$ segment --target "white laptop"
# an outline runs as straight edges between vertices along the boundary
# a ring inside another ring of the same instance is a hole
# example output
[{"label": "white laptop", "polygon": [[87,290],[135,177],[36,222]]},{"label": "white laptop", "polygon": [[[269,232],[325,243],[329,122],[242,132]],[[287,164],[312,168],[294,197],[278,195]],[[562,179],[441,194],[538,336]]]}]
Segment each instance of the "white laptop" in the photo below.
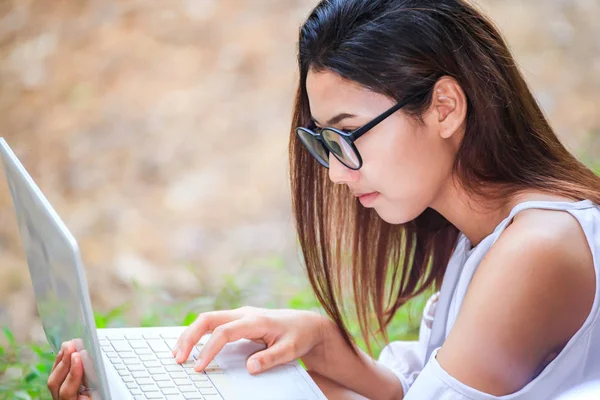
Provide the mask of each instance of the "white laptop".
[{"label": "white laptop", "polygon": [[187,362],[181,365],[175,362],[170,350],[185,327],[96,329],[84,270],[76,241],[7,144],[4,139],[0,137],[0,152],[13,201],[40,317],[49,343],[57,353],[63,341],[76,339],[76,346],[81,353],[85,372],[86,386],[92,391],[94,399],[191,399],[224,400],[250,399],[263,400],[301,400],[326,399],[315,383],[297,361],[273,369],[253,376],[246,370],[246,361],[249,355],[265,347],[246,339],[228,344],[202,374],[192,370],[194,358],[209,336],[204,336],[195,348]]}]

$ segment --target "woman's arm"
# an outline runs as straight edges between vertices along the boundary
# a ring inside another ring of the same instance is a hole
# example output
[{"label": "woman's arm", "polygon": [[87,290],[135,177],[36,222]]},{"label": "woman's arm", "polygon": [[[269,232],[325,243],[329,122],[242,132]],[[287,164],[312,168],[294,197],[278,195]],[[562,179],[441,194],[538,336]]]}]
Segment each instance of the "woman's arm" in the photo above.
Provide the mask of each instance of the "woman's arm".
[{"label": "woman's arm", "polygon": [[520,214],[488,253],[480,265],[471,282],[456,322],[446,341],[437,355],[437,361],[448,374],[462,383],[479,391],[498,396],[514,393],[526,385],[557,355],[585,321],[592,307],[595,289],[595,275],[592,257],[586,238],[577,221],[567,213],[534,210]]},{"label": "woman's arm", "polygon": [[327,320],[321,344],[316,347],[302,359],[311,376],[317,376],[316,381],[329,399],[351,400],[368,398],[374,400],[397,400],[403,398],[403,390],[399,379],[387,368],[377,362],[365,353],[359,350],[359,357],[352,353],[343,339],[336,325],[332,321]]},{"label": "woman's arm", "polygon": [[308,371],[309,375],[311,376],[314,381],[319,387],[328,400],[368,400],[368,399],[345,387],[344,387],[337,383],[314,372]]}]

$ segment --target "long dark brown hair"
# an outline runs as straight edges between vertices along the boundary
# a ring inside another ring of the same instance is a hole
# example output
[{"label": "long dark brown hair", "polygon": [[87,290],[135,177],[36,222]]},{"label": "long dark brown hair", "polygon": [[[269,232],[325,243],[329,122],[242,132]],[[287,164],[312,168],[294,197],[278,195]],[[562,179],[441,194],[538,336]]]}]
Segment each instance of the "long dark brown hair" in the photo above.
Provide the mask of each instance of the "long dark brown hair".
[{"label": "long dark brown hair", "polygon": [[[589,199],[600,204],[600,179],[571,155],[559,141],[525,82],[504,40],[493,24],[473,6],[462,0],[323,0],[312,11],[300,29],[298,55],[300,77],[295,104],[289,147],[292,201],[298,235],[309,279],[319,301],[341,331],[347,344],[356,351],[346,325],[346,313],[350,307],[356,313],[362,334],[369,346],[369,339],[380,333],[387,342],[386,328],[399,308],[412,298],[433,287],[439,287],[458,236],[458,230],[436,211],[429,209],[413,221],[400,225],[387,224],[373,210],[362,208],[344,185],[332,185],[325,169],[310,155],[294,134],[295,126],[308,126],[311,119],[305,81],[309,68],[319,71],[327,70],[398,101],[422,92],[404,111],[418,120],[430,104],[432,89],[440,77],[449,76],[459,83],[467,98],[466,130],[454,164],[455,175],[462,186],[475,195],[507,198],[522,191],[534,189],[550,192],[576,200]],[[352,302],[345,296],[349,288],[354,292]]]}]

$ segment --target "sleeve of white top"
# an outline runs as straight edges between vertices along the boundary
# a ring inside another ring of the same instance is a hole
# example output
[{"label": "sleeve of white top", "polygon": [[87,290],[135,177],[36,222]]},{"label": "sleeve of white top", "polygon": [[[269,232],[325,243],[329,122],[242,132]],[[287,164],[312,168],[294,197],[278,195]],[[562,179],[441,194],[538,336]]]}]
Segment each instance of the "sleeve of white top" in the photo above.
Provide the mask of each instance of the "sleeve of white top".
[{"label": "sleeve of white top", "polygon": [[399,379],[402,385],[403,392],[407,393],[410,387],[421,371],[423,367],[422,359],[419,356],[419,342],[415,341],[396,341],[389,344],[383,349],[379,358],[379,362],[391,370]]},{"label": "sleeve of white top", "polygon": [[439,349],[436,349],[432,354],[429,360],[408,391],[405,393],[404,400],[421,400],[425,399],[448,400],[492,400],[499,399],[499,397],[484,393],[461,383],[446,372],[437,361],[436,356]]},{"label": "sleeve of white top", "polygon": [[413,383],[419,375],[423,368],[425,356],[431,330],[427,323],[426,319],[431,307],[431,298],[424,310],[424,317],[421,322],[418,341],[397,341],[389,343],[382,351],[378,359],[379,363],[390,369],[399,379],[402,385],[405,395]]}]

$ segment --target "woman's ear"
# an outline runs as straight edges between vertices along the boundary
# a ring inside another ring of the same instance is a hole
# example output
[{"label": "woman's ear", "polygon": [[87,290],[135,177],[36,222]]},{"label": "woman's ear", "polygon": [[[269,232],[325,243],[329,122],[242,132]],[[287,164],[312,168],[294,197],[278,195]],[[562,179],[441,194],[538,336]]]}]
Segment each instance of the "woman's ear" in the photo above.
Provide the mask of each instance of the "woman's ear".
[{"label": "woman's ear", "polygon": [[437,117],[437,122],[439,125],[439,134],[444,139],[448,139],[457,133],[463,125],[466,119],[467,105],[466,97],[462,89],[456,80],[450,77],[444,76],[438,80],[434,87],[432,98],[432,109]]}]

